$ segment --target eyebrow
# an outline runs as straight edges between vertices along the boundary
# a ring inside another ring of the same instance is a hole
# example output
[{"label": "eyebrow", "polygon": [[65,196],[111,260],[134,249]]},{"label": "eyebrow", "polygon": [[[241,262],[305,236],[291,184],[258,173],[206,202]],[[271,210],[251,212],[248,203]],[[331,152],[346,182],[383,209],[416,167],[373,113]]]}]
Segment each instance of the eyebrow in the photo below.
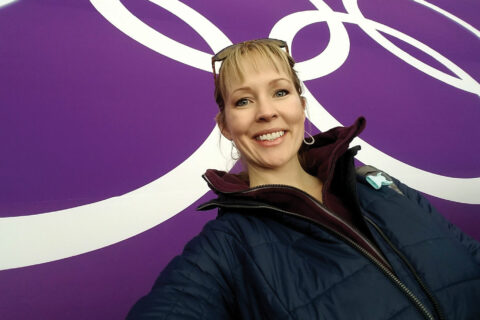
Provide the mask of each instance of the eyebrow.
[{"label": "eyebrow", "polygon": [[[271,80],[268,84],[269,86],[273,86],[271,85],[278,83],[276,82],[286,81],[290,83],[290,84],[294,84],[293,83],[290,79],[281,77],[282,78],[278,78]],[[241,87],[236,89],[231,92],[231,95],[238,91],[247,91],[251,90],[251,87],[247,86],[243,87]]]},{"label": "eyebrow", "polygon": [[291,83],[293,82],[289,79],[287,78],[283,78],[283,77],[281,78],[273,79],[273,80],[269,82],[269,86],[270,85],[277,82],[283,81],[287,81],[287,82]]}]

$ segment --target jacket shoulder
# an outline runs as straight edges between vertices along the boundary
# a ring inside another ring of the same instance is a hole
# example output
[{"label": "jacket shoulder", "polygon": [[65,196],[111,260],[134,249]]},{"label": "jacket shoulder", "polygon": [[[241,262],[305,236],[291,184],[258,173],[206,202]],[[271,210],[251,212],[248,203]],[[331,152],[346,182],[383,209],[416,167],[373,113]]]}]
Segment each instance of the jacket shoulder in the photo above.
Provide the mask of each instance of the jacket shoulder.
[{"label": "jacket shoulder", "polygon": [[[368,166],[357,167],[357,189],[360,202],[363,208],[373,212],[379,212],[382,217],[389,213],[396,214],[400,220],[397,225],[401,224],[403,217],[406,224],[404,229],[409,230],[410,237],[415,220],[420,224],[416,219],[427,219],[423,222],[431,226],[435,225],[441,228],[445,234],[459,242],[470,251],[477,263],[480,263],[480,243],[464,233],[457,227],[447,220],[429,201],[422,193],[406,185],[396,178],[391,176],[385,172],[372,166]],[[392,183],[382,190],[377,190],[367,181],[367,177],[379,174],[379,173]],[[433,231],[435,228],[430,228],[422,233]]]},{"label": "jacket shoulder", "polygon": [[160,274],[150,292],[139,300],[129,312],[127,319],[176,319],[180,320],[195,319],[228,319],[234,317],[236,304],[231,283],[233,278],[232,271],[240,264],[234,253],[242,251],[240,242],[230,222],[223,219],[217,219],[207,223],[201,232],[187,243],[182,253],[173,259]]}]

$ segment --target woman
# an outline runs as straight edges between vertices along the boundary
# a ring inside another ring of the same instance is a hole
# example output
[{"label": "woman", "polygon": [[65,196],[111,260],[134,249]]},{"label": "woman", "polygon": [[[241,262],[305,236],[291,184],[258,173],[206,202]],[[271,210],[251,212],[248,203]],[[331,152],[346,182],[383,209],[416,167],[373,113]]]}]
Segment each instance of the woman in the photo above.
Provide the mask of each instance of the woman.
[{"label": "woman", "polygon": [[[133,319],[480,319],[480,246],[442,218],[419,193],[371,167],[362,174],[357,174],[352,160],[359,148],[348,149],[350,141],[364,129],[365,121],[362,117],[349,127],[339,127],[313,137],[304,138],[305,99],[285,42],[271,38],[245,42],[226,48],[213,57],[216,100],[220,110],[216,119],[221,132],[239,152],[246,173],[237,175],[209,169],[203,177],[219,197],[201,206],[200,210],[219,208],[218,218],[208,223],[200,234],[187,244],[182,255],[175,257],[161,274],[150,293],[136,304],[128,316]],[[217,77],[215,73],[215,62],[222,63]]]}]

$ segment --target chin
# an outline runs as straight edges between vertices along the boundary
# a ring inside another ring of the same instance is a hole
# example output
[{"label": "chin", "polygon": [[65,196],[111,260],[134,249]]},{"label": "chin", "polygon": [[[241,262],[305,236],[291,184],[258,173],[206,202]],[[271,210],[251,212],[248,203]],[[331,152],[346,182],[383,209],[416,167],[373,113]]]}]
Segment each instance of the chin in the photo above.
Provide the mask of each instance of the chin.
[{"label": "chin", "polygon": [[280,168],[286,165],[289,161],[287,159],[283,159],[273,158],[275,159],[271,159],[263,161],[260,163],[260,167],[267,169],[275,169]]}]

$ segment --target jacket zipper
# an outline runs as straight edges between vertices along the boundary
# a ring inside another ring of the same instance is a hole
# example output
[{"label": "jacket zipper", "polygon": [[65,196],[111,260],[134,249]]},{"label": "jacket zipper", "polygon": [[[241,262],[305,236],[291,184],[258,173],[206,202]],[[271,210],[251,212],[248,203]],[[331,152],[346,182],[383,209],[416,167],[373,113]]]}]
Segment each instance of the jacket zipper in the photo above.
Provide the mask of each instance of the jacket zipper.
[{"label": "jacket zipper", "polygon": [[[266,205],[248,206],[221,204],[219,203],[211,202],[207,205],[211,205],[213,204],[219,207],[245,209],[268,209],[306,220],[332,233],[359,251],[375,265],[406,295],[427,320],[435,320],[435,319],[428,310],[414,294],[386,267],[367,251],[349,238],[326,226],[320,224],[314,220],[296,213],[291,212],[270,206]],[[200,206],[199,209],[205,208],[204,206]]]},{"label": "jacket zipper", "polygon": [[447,318],[445,318],[438,302],[434,297],[432,293],[422,280],[418,274],[415,269],[408,260],[403,254],[403,253],[398,250],[390,240],[383,232],[377,224],[372,221],[368,216],[364,216],[365,220],[375,228],[380,235],[386,242],[390,247],[401,259],[406,265],[413,275],[417,282],[423,290],[432,304],[437,315],[439,319],[443,320]]}]

